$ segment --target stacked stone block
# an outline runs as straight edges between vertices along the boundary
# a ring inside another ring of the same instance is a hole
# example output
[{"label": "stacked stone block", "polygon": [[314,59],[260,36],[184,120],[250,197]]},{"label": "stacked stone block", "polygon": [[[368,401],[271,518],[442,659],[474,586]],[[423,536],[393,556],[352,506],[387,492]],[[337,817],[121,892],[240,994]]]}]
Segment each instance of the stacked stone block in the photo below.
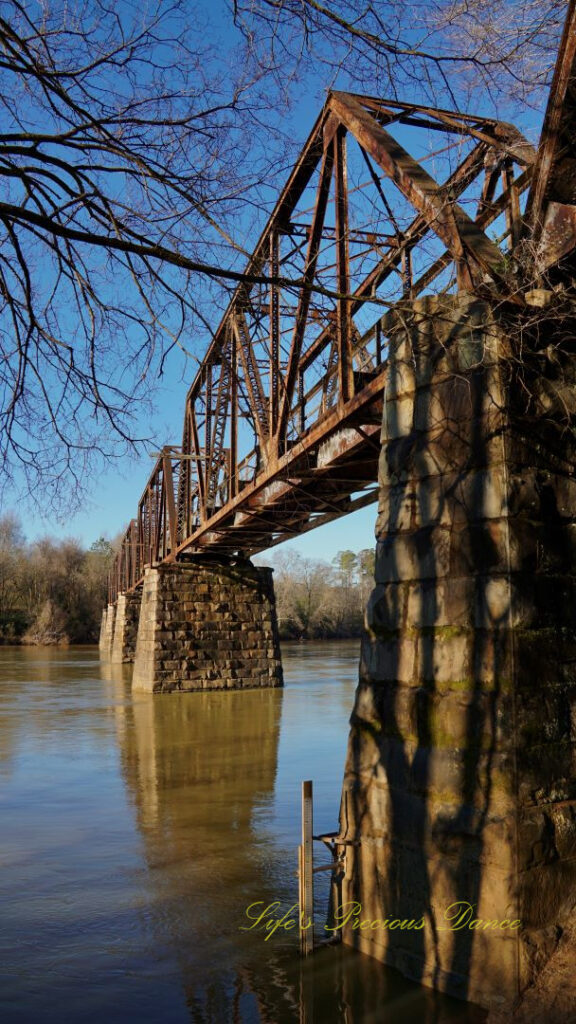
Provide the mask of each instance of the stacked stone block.
[{"label": "stacked stone block", "polygon": [[134,663],[142,592],[138,590],[124,594],[119,594],[116,604],[116,609],[114,633],[110,659],[113,663]]},{"label": "stacked stone block", "polygon": [[[551,956],[576,901],[576,481],[572,478],[573,446],[566,431],[527,416],[526,391],[515,376],[510,342],[482,301],[419,299],[404,318],[389,316],[390,360],[384,406],[375,579],[362,644],[360,679],[352,718],[341,811],[341,834],[361,844],[348,846],[343,898],[362,905],[343,930],[345,941],[389,963],[413,979],[497,1010],[508,1011]],[[469,923],[455,929],[456,902],[473,907]]]},{"label": "stacked stone block", "polygon": [[180,690],[232,689],[282,686],[282,673],[271,569],[252,566],[249,562],[233,565],[198,559],[187,563],[164,565],[146,570],[144,581],[133,678],[133,689],[164,692]]},{"label": "stacked stone block", "polygon": [[116,606],[109,603],[103,611],[102,615],[99,645],[100,655],[103,660],[109,660],[111,655],[114,636]]}]

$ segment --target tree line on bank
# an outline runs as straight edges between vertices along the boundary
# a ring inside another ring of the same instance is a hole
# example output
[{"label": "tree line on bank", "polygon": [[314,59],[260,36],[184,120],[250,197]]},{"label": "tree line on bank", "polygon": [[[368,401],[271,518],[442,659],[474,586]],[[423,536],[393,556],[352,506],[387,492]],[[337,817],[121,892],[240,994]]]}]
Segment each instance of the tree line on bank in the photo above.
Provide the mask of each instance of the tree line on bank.
[{"label": "tree line on bank", "polygon": [[[61,540],[47,536],[28,543],[16,514],[9,513],[0,517],[0,643],[54,644],[95,643],[98,639],[102,609],[107,600],[107,575],[115,553],[115,543],[101,537],[88,548],[72,537]],[[273,566],[277,613],[281,639],[341,638],[358,636],[362,628],[364,610],[373,583],[374,553],[372,549],[340,551],[331,563],[308,559],[289,549],[277,554],[273,560],[262,556],[257,561]]]},{"label": "tree line on bank", "polygon": [[289,549],[279,553],[272,559],[262,556],[256,560],[261,563],[271,565],[274,570],[274,584],[280,639],[308,639],[357,637],[361,634],[366,604],[373,585],[375,552],[373,548],[355,552],[348,550],[339,551],[332,563],[308,559]]},{"label": "tree line on bank", "polygon": [[58,644],[75,643],[92,643],[98,640],[102,609],[106,601],[107,575],[114,553],[114,545],[102,537],[86,549],[78,540],[70,538],[60,540],[47,536],[28,543],[17,516],[10,512],[0,517],[0,643]]}]

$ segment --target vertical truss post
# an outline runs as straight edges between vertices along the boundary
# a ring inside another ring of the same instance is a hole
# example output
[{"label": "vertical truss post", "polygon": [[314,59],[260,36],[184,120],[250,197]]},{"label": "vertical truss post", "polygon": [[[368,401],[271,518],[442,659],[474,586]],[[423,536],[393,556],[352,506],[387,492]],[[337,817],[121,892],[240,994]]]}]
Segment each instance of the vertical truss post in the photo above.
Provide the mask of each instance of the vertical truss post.
[{"label": "vertical truss post", "polygon": [[410,245],[406,245],[402,248],[401,267],[401,271],[403,282],[403,298],[412,299],[413,295],[413,283],[412,260],[412,251]]},{"label": "vertical truss post", "polygon": [[238,471],[237,467],[238,457],[238,369],[237,336],[236,331],[230,328],[230,434],[229,457],[229,489],[228,500],[236,496],[238,489]]},{"label": "vertical truss post", "polygon": [[[269,396],[269,436],[273,438],[276,428],[278,413],[279,368],[280,299],[279,288],[272,284],[270,288],[269,299],[270,365]],[[270,276],[275,279],[279,274],[279,237],[277,229],[272,229],[270,236]]]},{"label": "vertical truss post", "polygon": [[[212,449],[212,402],[213,380],[213,370],[212,363],[208,362],[205,373],[205,412],[204,435],[204,452],[207,457]],[[205,463],[205,493],[204,497],[205,505],[205,513],[207,517],[210,513],[208,507],[210,499],[211,466],[207,460]]]},{"label": "vertical truss post", "polygon": [[150,518],[150,504],[149,497],[150,487],[148,484],[141,503],[142,528],[143,534],[143,565],[151,565]]},{"label": "vertical truss post", "polygon": [[324,153],[311,228],[309,236],[303,280],[296,312],[291,347],[285,374],[284,386],[274,438],[279,454],[283,448],[295,387],[297,382],[298,366],[308,317],[311,298],[311,291],[316,271],[330,188],[334,161],[334,147],[330,143]]},{"label": "vertical truss post", "polygon": [[152,566],[154,562],[154,541],[155,519],[156,512],[155,503],[154,479],[148,489],[147,501],[148,509],[148,530],[149,552],[149,562]]},{"label": "vertical truss post", "polygon": [[153,477],[149,489],[148,498],[149,520],[148,526],[149,536],[149,547],[150,545],[149,557],[150,565],[154,565],[155,561],[157,522],[156,482],[156,476]]},{"label": "vertical truss post", "polygon": [[[180,461],[178,479],[177,512],[178,545],[190,532],[190,518],[189,514],[190,494],[190,460],[185,458]],[[188,402],[185,408],[181,451],[184,456],[190,454],[190,435],[188,409]]]},{"label": "vertical truss post", "polygon": [[155,493],[154,486],[155,482],[153,478],[148,489],[147,500],[147,508],[148,518],[147,527],[149,551],[149,564],[153,566],[154,560],[154,548],[155,526],[155,517],[156,513],[155,504]]},{"label": "vertical truss post", "polygon": [[523,219],[523,230],[534,246],[538,245],[545,218],[547,200],[556,199],[557,171],[556,163],[567,153],[563,149],[567,145],[571,158],[573,146],[574,102],[574,77],[576,69],[576,4],[570,0],[551,87],[532,180]]},{"label": "vertical truss post", "polygon": [[126,588],[129,589],[132,584],[132,535],[131,522],[125,536],[126,551],[125,560],[125,574]]},{"label": "vertical truss post", "polygon": [[143,575],[144,569],[145,552],[144,545],[144,534],[143,530],[141,504],[138,505],[137,527],[137,550],[138,564],[137,577],[138,579]]},{"label": "vertical truss post", "polygon": [[456,273],[457,287],[459,292],[472,292],[474,289],[474,277],[468,260],[468,256],[461,245],[459,253],[455,258]]},{"label": "vertical truss post", "polygon": [[195,461],[198,486],[198,494],[199,516],[201,522],[206,521],[206,481],[204,475],[204,468],[199,457],[200,453],[200,447],[198,427],[196,421],[195,410],[191,400],[190,413],[190,419],[192,443],[193,450],[197,457]]},{"label": "vertical truss post", "polygon": [[144,506],[145,524],[146,554],[147,564],[151,565],[153,560],[152,555],[152,525],[151,488],[150,484],[147,489]]},{"label": "vertical truss post", "polygon": [[138,526],[136,518],[131,520],[131,540],[132,552],[131,567],[132,571],[131,578],[131,586],[135,585],[139,578],[138,553]]},{"label": "vertical truss post", "polygon": [[161,553],[161,538],[163,514],[163,509],[164,499],[163,490],[160,483],[159,472],[157,467],[155,477],[155,487],[154,491],[155,505],[155,538],[154,561],[156,563],[164,557]]},{"label": "vertical truss post", "polygon": [[[178,544],[177,537],[177,516],[175,503],[173,478],[171,458],[169,453],[165,452],[162,459],[165,500],[165,504],[167,513],[170,539],[170,551],[174,552]],[[165,536],[164,538],[164,545],[166,546]]]},{"label": "vertical truss post", "polygon": [[137,520],[138,524],[139,560],[140,575],[144,575],[144,569],[146,562],[146,538],[143,503],[143,499],[141,499],[138,506]]},{"label": "vertical truss post", "polygon": [[354,391],[351,349],[351,320],[350,309],[349,240],[346,149],[345,130],[341,125],[335,135],[335,198],[337,261],[337,286],[340,297],[337,302],[337,332],[339,356],[338,362],[339,392],[340,401],[345,404],[353,395]]},{"label": "vertical truss post", "polygon": [[520,238],[522,223],[521,218],[520,203],[518,191],[514,184],[514,179],[513,164],[511,159],[506,159],[503,165],[502,172],[502,187],[504,191],[508,190],[510,199],[509,203],[505,206],[506,224],[509,232],[508,243],[508,247],[509,251],[513,250]]}]

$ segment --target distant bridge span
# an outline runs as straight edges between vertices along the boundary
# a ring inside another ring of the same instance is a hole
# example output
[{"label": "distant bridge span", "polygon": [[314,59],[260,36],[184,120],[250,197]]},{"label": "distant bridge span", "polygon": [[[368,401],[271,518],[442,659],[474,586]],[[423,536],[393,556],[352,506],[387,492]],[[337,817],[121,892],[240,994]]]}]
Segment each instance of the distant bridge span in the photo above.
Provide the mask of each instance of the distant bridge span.
[{"label": "distant bridge span", "polygon": [[[570,37],[563,45],[539,154],[514,127],[496,120],[340,92],[331,92],[246,268],[246,280],[237,287],[187,395],[181,447],[166,446],[160,454],[123,541],[110,577],[109,600],[139,585],[146,566],[177,560],[186,552],[251,555],[377,500],[377,464],[390,323],[421,295],[464,291],[501,304],[523,305],[525,296],[514,269],[514,253],[544,225],[550,207],[557,220],[559,203],[550,202],[550,180],[561,143],[563,106],[572,59]],[[549,234],[550,263],[565,254],[551,243]],[[413,141],[415,157],[405,147]]]}]

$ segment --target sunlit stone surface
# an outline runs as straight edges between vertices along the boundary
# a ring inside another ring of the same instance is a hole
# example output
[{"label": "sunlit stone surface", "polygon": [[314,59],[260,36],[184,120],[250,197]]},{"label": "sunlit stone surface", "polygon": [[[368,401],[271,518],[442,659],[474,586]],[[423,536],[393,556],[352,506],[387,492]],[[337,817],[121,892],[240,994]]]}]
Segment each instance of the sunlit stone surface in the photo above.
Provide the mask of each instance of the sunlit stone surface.
[{"label": "sunlit stone surface", "polygon": [[101,657],[105,660],[109,660],[111,655],[114,637],[116,604],[109,603],[103,611],[101,623],[99,646]]},{"label": "sunlit stone surface", "polygon": [[197,560],[190,563],[164,565],[146,570],[137,639],[133,681],[133,689],[156,691],[247,688],[282,685],[282,673],[272,577],[272,570],[253,566],[249,561],[238,566]]},{"label": "sunlit stone surface", "polygon": [[113,639],[110,658],[113,663],[133,663],[135,656],[136,645],[142,594],[142,589],[124,594],[119,594],[116,603],[116,610]]}]

